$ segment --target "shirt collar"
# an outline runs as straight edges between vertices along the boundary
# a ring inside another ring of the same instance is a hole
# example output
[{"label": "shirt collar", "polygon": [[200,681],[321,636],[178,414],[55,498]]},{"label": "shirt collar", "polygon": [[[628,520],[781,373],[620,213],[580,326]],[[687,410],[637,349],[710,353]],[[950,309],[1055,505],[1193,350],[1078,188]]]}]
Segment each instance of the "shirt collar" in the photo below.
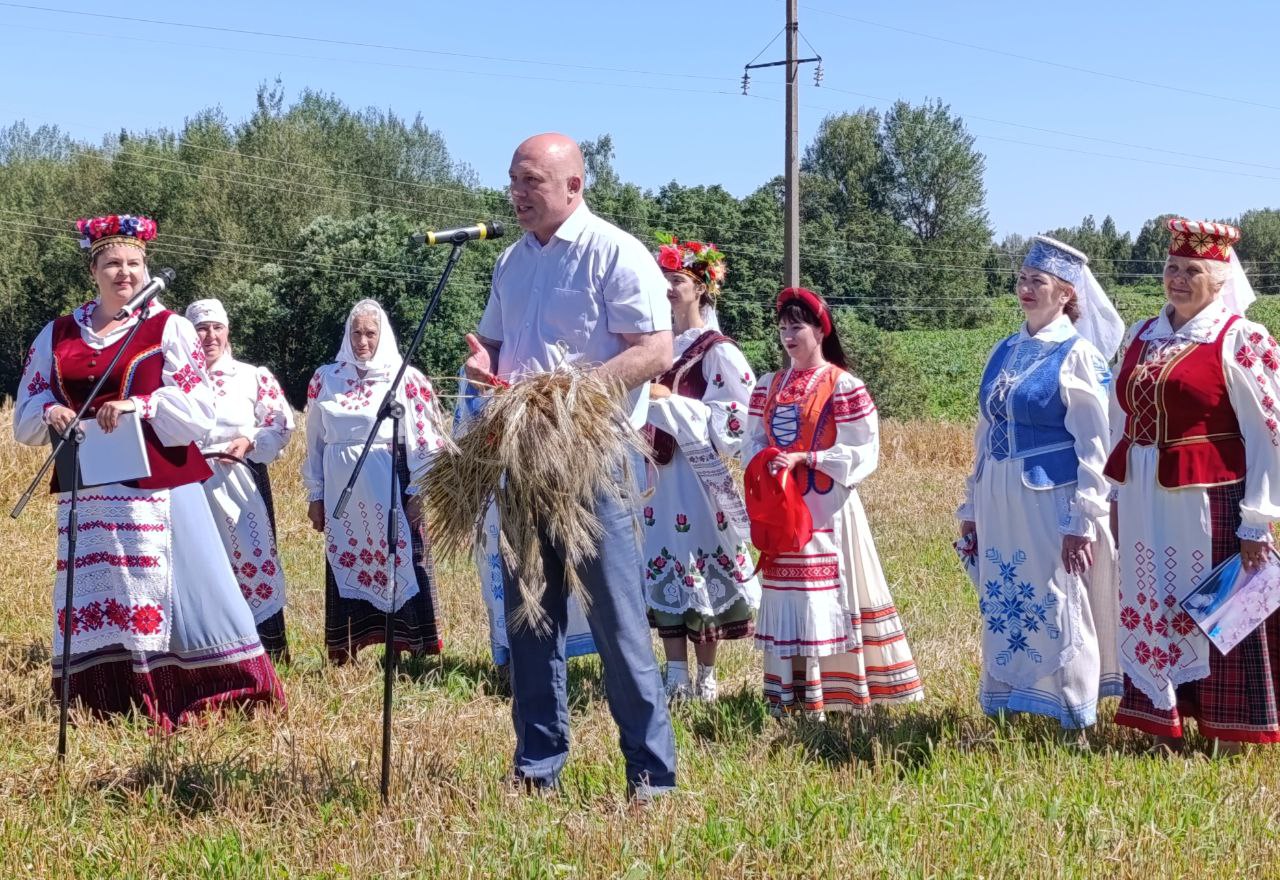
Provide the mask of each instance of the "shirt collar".
[{"label": "shirt collar", "polygon": [[[573,242],[582,234],[593,215],[583,200],[562,223],[553,234],[552,239],[547,242],[548,247],[555,238],[567,242]],[[525,241],[537,250],[546,247],[540,244],[532,232],[526,232]]]},{"label": "shirt collar", "polygon": [[[95,299],[83,304],[72,312],[73,318],[79,325],[93,333],[91,322],[92,316],[101,305],[99,299]],[[151,317],[165,308],[158,300],[153,298],[148,308],[147,316]],[[115,332],[128,327],[141,315],[141,309],[137,309],[127,318]]]},{"label": "shirt collar", "polygon": [[1043,342],[1062,342],[1077,334],[1074,326],[1069,317],[1064,314],[1048,324],[1034,335],[1029,334],[1026,322],[1024,322],[1015,336],[1010,338],[1010,344],[1016,344],[1032,339]]},{"label": "shirt collar", "polygon": [[1208,343],[1216,340],[1225,322],[1232,314],[1223,301],[1219,298],[1203,309],[1176,331],[1171,327],[1170,316],[1173,310],[1171,305],[1166,304],[1161,310],[1157,318],[1140,336],[1144,341],[1174,337],[1189,340],[1199,343]]},{"label": "shirt collar", "polygon": [[229,351],[226,351],[218,360],[208,365],[208,371],[211,375],[216,374],[231,376],[236,374],[239,362],[235,360]]}]

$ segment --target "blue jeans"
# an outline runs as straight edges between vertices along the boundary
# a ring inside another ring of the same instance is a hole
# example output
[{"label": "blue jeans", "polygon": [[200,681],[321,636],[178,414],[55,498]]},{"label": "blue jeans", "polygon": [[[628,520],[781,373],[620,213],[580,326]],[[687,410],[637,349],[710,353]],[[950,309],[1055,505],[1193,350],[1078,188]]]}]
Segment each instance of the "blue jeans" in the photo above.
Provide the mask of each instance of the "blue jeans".
[{"label": "blue jeans", "polygon": [[[675,787],[676,762],[674,738],[659,669],[655,658],[640,585],[643,567],[632,501],[597,498],[596,511],[604,530],[597,558],[579,567],[578,574],[590,598],[586,614],[603,666],[607,701],[619,731],[620,746],[626,763],[628,791],[660,791]],[[569,754],[569,722],[566,651],[567,610],[563,555],[543,532],[541,537],[543,566],[547,584],[541,605],[550,620],[551,632],[544,634],[512,624],[521,601],[516,579],[510,571],[503,571],[507,582],[504,597],[509,642],[513,724],[516,736],[514,767],[517,777],[537,786],[554,786]]]}]

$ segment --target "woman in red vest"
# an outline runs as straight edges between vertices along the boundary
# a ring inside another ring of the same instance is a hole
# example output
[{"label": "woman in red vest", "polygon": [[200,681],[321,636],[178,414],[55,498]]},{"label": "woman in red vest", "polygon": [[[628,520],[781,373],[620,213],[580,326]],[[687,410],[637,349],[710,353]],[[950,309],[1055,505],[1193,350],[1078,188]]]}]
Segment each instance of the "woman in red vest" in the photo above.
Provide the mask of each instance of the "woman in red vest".
[{"label": "woman in red vest", "polygon": [[70,674],[70,695],[99,715],[140,709],[166,731],[200,712],[230,704],[283,702],[283,692],[221,546],[201,484],[211,473],[195,443],[214,426],[213,391],[205,375],[205,359],[191,323],[153,301],[144,316],[137,312],[120,322],[113,317],[148,280],[144,246],[157,234],[154,222],[144,216],[114,215],[78,221],[83,246],[90,248],[89,270],[98,288],[97,298],[45,326],[29,351],[14,413],[15,438],[29,446],[49,443],[51,429],[64,431],[135,323],[144,321],[88,412],[106,433],[115,430],[126,413],[140,419],[150,476],[86,489],[80,492],[75,589],[71,614],[64,607],[69,495],[54,477],[60,535],[55,592],[55,646],[61,644],[62,626],[72,628],[71,669],[62,670],[60,650],[54,652],[54,692],[59,693],[62,674]]},{"label": "woman in red vest", "polygon": [[[667,295],[672,305],[675,364],[651,384],[647,432],[652,438],[657,474],[653,496],[644,502],[642,513],[646,566],[644,589],[651,622],[661,635],[667,660],[665,687],[669,699],[716,700],[718,688],[714,667],[718,642],[750,637],[760,593],[748,547],[750,530],[741,496],[721,457],[738,457],[745,437],[748,400],[756,378],[734,342],[720,333],[714,307],[725,273],[723,254],[712,245],[663,237],[657,258],[670,287]],[[693,641],[698,663],[697,678],[691,685],[688,666],[688,643]]]},{"label": "woman in red vest", "polygon": [[770,454],[769,468],[776,473],[785,469],[800,484],[813,526],[809,540],[795,552],[764,556],[761,563],[762,597],[755,642],[764,652],[765,695],[774,716],[800,709],[819,719],[826,709],[863,710],[873,703],[920,700],[923,692],[917,669],[884,575],[857,487],[878,465],[878,420],[874,403],[863,382],[849,373],[831,313],[821,298],[805,288],[788,288],[780,294],[777,304],[780,339],[792,363],[788,369],[762,377],[751,395],[747,458]]},{"label": "woman in red vest", "polygon": [[1280,518],[1280,389],[1277,385],[1280,349],[1266,328],[1242,317],[1254,296],[1232,248],[1240,231],[1225,224],[1170,219],[1172,238],[1163,278],[1168,303],[1156,317],[1135,323],[1126,336],[1112,393],[1113,448],[1105,474],[1118,485],[1115,514],[1120,572],[1120,661],[1125,674],[1124,695],[1115,720],[1155,735],[1161,747],[1179,748],[1186,718],[1196,718],[1201,734],[1218,740],[1219,750],[1237,751],[1241,742],[1280,742],[1280,615],[1273,615],[1226,656],[1217,650],[1183,610],[1180,601],[1217,565],[1238,552],[1247,569],[1263,565],[1271,545],[1270,523]]}]

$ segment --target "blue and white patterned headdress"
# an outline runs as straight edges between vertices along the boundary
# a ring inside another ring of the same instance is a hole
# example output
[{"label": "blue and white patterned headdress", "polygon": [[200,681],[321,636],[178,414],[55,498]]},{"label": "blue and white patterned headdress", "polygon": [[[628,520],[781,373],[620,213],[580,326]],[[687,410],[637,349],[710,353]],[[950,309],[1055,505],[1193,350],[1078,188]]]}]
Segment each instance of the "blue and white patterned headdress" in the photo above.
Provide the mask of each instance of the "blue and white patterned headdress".
[{"label": "blue and white patterned headdress", "polygon": [[1111,302],[1088,266],[1088,258],[1081,252],[1053,238],[1037,235],[1023,263],[1024,267],[1047,273],[1072,285],[1075,290],[1080,315],[1075,324],[1076,332],[1095,346],[1105,359],[1110,361],[1119,347],[1125,331],[1125,325]]},{"label": "blue and white patterned headdress", "polygon": [[1023,263],[1024,266],[1045,272],[1073,285],[1077,285],[1088,262],[1088,258],[1081,252],[1061,242],[1046,236],[1037,235],[1033,237],[1033,243]]}]

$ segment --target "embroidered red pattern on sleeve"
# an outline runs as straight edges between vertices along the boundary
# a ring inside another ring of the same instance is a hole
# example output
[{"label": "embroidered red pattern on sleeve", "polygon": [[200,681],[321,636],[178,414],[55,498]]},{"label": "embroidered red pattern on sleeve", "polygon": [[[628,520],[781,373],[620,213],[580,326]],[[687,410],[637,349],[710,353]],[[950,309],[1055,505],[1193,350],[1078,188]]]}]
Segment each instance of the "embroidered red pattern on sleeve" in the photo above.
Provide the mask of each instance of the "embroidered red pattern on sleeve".
[{"label": "embroidered red pattern on sleeve", "polygon": [[29,396],[35,396],[49,390],[51,386],[38,369],[27,386],[27,391]]},{"label": "embroidered red pattern on sleeve", "polygon": [[1280,347],[1273,336],[1265,336],[1256,329],[1247,336],[1247,343],[1241,343],[1234,356],[1237,363],[1251,374],[1259,387],[1260,394],[1259,403],[1265,425],[1268,429],[1273,447],[1280,447],[1280,412],[1276,409],[1277,403],[1270,390],[1276,380],[1274,375],[1280,368]]},{"label": "embroidered red pattern on sleeve", "polygon": [[851,422],[861,420],[877,410],[873,400],[864,385],[850,391],[845,392],[837,391],[833,396],[833,412],[836,422]]},{"label": "embroidered red pattern on sleeve", "polygon": [[195,370],[191,364],[186,364],[172,376],[174,384],[186,393],[190,393],[202,380],[200,374]]}]

